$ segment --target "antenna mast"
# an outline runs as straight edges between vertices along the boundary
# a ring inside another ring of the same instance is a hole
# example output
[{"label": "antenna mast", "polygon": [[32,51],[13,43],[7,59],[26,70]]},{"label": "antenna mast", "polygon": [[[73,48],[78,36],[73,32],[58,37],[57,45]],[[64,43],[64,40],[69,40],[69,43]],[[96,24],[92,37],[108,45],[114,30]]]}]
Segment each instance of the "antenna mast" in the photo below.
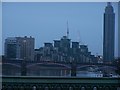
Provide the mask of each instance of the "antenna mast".
[{"label": "antenna mast", "polygon": [[79,29],[78,31],[78,40],[80,44],[83,44],[80,33]]},{"label": "antenna mast", "polygon": [[67,38],[69,38],[69,32],[68,21],[67,22]]}]

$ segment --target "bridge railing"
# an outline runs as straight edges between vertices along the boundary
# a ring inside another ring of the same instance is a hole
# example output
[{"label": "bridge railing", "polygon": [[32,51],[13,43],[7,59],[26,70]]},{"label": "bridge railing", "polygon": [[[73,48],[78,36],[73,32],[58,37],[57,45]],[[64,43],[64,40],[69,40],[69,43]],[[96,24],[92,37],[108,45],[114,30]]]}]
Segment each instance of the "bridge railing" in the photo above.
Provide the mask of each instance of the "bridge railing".
[{"label": "bridge railing", "polygon": [[26,76],[17,76],[13,77],[11,76],[7,77],[9,76],[4,77],[6,76],[2,77],[2,90],[120,90],[120,79],[118,78],[86,78],[70,77],[38,77],[28,76],[30,77]]}]

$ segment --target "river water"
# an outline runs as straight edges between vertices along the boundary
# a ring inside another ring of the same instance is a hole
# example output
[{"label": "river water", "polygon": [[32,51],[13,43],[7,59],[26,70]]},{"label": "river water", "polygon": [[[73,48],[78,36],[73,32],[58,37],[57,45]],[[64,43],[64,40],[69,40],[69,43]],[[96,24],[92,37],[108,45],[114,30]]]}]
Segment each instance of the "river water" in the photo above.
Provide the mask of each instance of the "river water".
[{"label": "river water", "polygon": [[[27,76],[58,76],[67,77],[71,77],[71,70],[70,69],[66,69],[61,67],[31,67],[33,68],[28,68],[27,71]],[[98,72],[92,71],[86,70],[88,71],[84,70],[76,70],[76,76],[79,77],[101,77],[104,75],[102,73],[97,71]],[[2,72],[3,75],[16,76],[20,76],[21,75],[21,71],[20,68],[9,67],[5,67],[4,69],[3,67],[3,74]]]}]

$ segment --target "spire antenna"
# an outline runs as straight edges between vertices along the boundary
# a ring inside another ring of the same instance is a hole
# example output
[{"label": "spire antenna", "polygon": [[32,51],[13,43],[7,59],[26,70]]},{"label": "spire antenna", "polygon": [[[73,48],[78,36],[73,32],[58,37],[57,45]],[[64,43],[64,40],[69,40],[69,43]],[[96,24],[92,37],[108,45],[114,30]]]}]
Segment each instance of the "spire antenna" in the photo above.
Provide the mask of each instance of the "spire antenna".
[{"label": "spire antenna", "polygon": [[69,38],[69,31],[68,20],[67,23],[67,38]]}]

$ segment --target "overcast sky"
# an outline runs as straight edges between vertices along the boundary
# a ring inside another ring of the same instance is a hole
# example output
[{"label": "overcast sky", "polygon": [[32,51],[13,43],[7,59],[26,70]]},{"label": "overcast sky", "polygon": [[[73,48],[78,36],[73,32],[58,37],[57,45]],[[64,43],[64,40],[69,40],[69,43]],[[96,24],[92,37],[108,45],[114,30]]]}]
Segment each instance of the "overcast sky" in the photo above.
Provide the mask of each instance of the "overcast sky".
[{"label": "overcast sky", "polygon": [[[43,46],[44,42],[52,42],[53,44],[53,40],[59,39],[63,36],[66,35],[67,25],[67,20],[69,24],[69,37],[71,40],[72,41],[80,41],[82,45],[83,44],[88,45],[89,51],[91,51],[93,55],[94,54],[98,53],[98,54],[102,55],[103,35],[103,15],[105,7],[107,3],[99,2],[93,2],[87,3],[89,2],[83,3],[84,2],[74,3],[70,2],[64,3],[38,3],[27,3],[23,2],[25,3],[3,3],[2,10],[2,20],[3,40],[3,47],[5,38],[9,37],[13,37],[22,36],[20,37],[27,36],[31,36],[35,38],[35,48],[38,48]],[[118,15],[118,8],[117,3],[112,3],[113,7],[114,7],[114,11],[116,15],[116,36],[115,41],[116,39],[115,52],[116,57],[117,55],[117,48],[118,50],[117,39]]]}]

